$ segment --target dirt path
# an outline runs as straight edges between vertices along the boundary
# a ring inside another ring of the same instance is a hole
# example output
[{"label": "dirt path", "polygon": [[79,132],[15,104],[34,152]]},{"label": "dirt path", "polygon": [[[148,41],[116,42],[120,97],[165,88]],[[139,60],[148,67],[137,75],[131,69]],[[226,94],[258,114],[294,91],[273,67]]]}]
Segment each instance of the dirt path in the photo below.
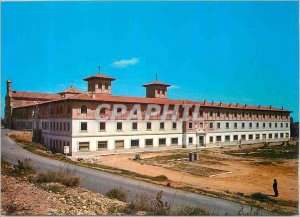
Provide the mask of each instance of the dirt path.
[{"label": "dirt path", "polygon": [[[274,177],[278,180],[278,187],[280,195],[280,199],[298,201],[298,160],[290,160],[277,165],[255,165],[256,160],[251,161],[223,154],[217,151],[212,151],[205,154],[205,158],[217,159],[221,159],[220,163],[210,164],[201,164],[201,166],[229,171],[229,173],[218,175],[211,177],[196,176],[188,173],[162,167],[145,164],[131,160],[135,156],[131,154],[98,157],[102,164],[139,173],[145,175],[153,176],[166,175],[170,181],[171,179],[172,186],[177,186],[190,185],[194,187],[217,192],[240,192],[246,194],[251,194],[256,192],[260,192],[269,195],[273,195],[273,191],[272,186]],[[169,153],[143,153],[141,158],[149,158],[159,156],[166,156],[171,154]]]}]

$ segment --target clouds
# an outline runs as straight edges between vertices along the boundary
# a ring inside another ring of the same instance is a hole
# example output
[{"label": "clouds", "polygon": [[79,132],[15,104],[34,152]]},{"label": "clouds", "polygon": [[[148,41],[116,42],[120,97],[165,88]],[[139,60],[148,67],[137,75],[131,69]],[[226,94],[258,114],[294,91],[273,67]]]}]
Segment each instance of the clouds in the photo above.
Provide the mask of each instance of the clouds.
[{"label": "clouds", "polygon": [[168,88],[170,89],[179,89],[180,87],[176,85],[173,85]]},{"label": "clouds", "polygon": [[114,67],[121,68],[127,68],[125,67],[136,65],[139,61],[139,59],[137,58],[132,58],[130,59],[126,59],[118,60],[112,63],[113,68]]}]

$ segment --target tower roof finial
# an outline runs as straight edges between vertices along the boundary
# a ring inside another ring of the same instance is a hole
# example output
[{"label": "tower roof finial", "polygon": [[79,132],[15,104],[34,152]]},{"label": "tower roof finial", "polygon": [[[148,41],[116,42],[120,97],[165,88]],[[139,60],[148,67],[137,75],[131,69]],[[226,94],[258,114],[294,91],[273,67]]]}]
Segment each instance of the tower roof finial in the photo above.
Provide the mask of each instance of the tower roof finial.
[{"label": "tower roof finial", "polygon": [[158,79],[157,78],[157,72],[156,74],[156,78],[155,76],[157,82]]},{"label": "tower roof finial", "polygon": [[98,72],[100,75],[101,67],[101,66],[98,66]]}]

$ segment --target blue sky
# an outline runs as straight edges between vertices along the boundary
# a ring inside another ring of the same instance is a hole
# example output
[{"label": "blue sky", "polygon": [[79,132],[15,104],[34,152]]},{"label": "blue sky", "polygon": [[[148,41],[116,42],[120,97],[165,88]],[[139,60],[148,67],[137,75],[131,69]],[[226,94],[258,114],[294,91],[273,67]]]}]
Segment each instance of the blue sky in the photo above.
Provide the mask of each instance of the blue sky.
[{"label": "blue sky", "polygon": [[2,6],[2,78],[1,82],[2,92],[2,108],[3,110],[6,87],[5,82],[8,78],[13,80],[13,90],[57,92],[67,88],[73,80],[76,87],[85,90],[86,85],[82,78],[97,73],[100,64],[102,73],[118,78],[113,83],[113,95],[145,96],[145,90],[141,85],[154,79],[157,72],[159,80],[175,85],[169,91],[169,98],[176,99],[206,100],[282,107],[294,111],[292,116],[298,121],[299,88],[298,65],[298,2],[38,2],[15,3],[4,2]]}]

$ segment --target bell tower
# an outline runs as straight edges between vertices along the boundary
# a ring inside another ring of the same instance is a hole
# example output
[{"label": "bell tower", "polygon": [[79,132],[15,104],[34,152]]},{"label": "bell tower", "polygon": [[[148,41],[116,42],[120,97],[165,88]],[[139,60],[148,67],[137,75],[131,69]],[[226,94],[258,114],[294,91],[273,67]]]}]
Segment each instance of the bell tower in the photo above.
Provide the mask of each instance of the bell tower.
[{"label": "bell tower", "polygon": [[88,82],[88,92],[98,93],[102,94],[106,94],[111,95],[111,90],[112,90],[111,86],[111,82],[115,80],[115,78],[107,76],[103,74],[100,74],[100,70],[99,68],[99,73],[83,79],[83,80]]},{"label": "bell tower", "polygon": [[157,80],[157,75],[156,77],[156,81],[151,82],[143,85],[146,89],[146,97],[149,98],[159,98],[166,99],[167,97],[167,88],[171,86],[170,84],[164,83]]}]

